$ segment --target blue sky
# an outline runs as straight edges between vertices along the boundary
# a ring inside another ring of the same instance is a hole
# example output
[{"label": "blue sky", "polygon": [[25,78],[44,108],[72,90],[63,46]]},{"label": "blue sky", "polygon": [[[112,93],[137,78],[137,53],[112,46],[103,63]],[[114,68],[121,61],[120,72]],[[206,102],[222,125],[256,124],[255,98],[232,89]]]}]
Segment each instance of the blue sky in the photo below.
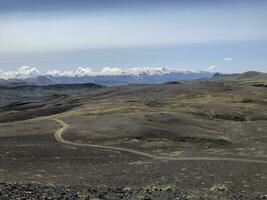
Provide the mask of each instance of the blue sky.
[{"label": "blue sky", "polygon": [[150,66],[157,67],[164,66],[177,67],[198,70],[207,70],[211,66],[217,66],[216,71],[228,73],[241,72],[250,70],[267,71],[267,2],[263,0],[243,1],[198,1],[194,0],[182,1],[168,0],[164,1],[150,0],[145,1],[101,0],[84,1],[52,0],[43,1],[39,0],[2,0],[0,4],[0,71],[13,70],[23,65],[27,65],[36,67],[43,72],[50,70],[72,70],[78,67],[89,67],[96,71],[104,67],[113,66],[124,68],[139,66]]}]

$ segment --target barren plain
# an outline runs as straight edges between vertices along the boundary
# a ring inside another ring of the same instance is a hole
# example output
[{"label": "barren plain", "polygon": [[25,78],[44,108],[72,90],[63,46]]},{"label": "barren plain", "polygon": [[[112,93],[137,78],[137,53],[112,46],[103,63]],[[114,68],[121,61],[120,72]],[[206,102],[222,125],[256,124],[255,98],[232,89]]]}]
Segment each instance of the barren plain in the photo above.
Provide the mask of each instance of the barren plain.
[{"label": "barren plain", "polygon": [[262,73],[248,72],[240,75],[218,76],[211,79],[190,81],[173,82],[157,85],[133,85],[110,87],[104,87],[93,84],[36,86],[2,86],[0,90],[0,199],[7,199],[116,199],[263,199],[267,197],[267,75]]}]

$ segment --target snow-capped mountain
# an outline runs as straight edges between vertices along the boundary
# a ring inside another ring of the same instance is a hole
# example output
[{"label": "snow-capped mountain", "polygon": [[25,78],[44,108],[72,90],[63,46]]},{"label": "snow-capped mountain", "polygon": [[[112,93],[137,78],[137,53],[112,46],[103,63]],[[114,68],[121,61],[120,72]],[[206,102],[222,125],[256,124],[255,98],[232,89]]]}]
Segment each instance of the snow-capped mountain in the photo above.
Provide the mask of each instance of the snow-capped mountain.
[{"label": "snow-capped mountain", "polygon": [[118,85],[148,83],[157,84],[166,82],[170,81],[185,80],[189,80],[205,78],[211,78],[214,73],[200,71],[200,72],[174,70],[163,68],[162,69],[158,68],[152,68],[147,69],[147,68],[143,70],[139,68],[135,68],[127,71],[121,71],[117,70],[110,74],[104,73],[100,74],[82,75],[84,76],[79,75],[73,76],[58,76],[48,75],[49,79],[56,83],[85,83],[90,82],[105,85]]},{"label": "snow-capped mountain", "polygon": [[[127,69],[124,70],[119,68],[113,67],[107,67],[103,68],[101,72],[95,72],[88,68],[84,68],[80,67],[75,71],[64,71],[62,72],[54,70],[50,71],[43,75],[35,68],[23,67],[23,69],[18,69],[18,72],[4,72],[10,76],[13,74],[15,77],[8,80],[9,83],[15,82],[19,83],[20,82],[26,84],[46,85],[53,84],[64,84],[87,83],[95,83],[103,85],[117,85],[136,84],[140,84],[144,83],[149,84],[156,84],[163,83],[171,81],[184,80],[190,80],[206,78],[211,78],[214,74],[213,72],[199,71],[193,71],[174,68],[160,67],[139,67]],[[20,77],[19,75],[24,75]]]}]

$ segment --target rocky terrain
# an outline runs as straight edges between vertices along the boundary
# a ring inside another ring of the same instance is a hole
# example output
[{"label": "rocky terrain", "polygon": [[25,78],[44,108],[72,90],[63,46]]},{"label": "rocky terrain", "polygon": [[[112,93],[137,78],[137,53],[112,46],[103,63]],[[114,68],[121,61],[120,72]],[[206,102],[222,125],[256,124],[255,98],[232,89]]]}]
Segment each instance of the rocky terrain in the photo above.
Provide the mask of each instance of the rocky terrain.
[{"label": "rocky terrain", "polygon": [[53,199],[57,200],[66,199],[78,199],[82,200],[99,199],[122,199],[131,200],[144,199],[142,200],[163,199],[170,200],[177,199],[181,200],[198,199],[211,199],[209,200],[218,199],[227,199],[231,200],[250,199],[267,199],[267,195],[253,194],[249,194],[245,192],[237,193],[233,191],[229,191],[219,187],[212,190],[206,191],[196,191],[180,192],[176,190],[169,188],[164,188],[164,189],[155,187],[145,188],[131,188],[119,187],[109,188],[105,186],[94,187],[90,186],[63,186],[47,185],[47,186],[36,184],[0,184],[0,198],[4,200],[15,199],[37,199],[44,200]]},{"label": "rocky terrain", "polygon": [[0,92],[0,199],[144,199],[266,199],[267,183],[267,108],[266,74],[255,72],[248,72],[240,75],[223,75],[217,74],[215,78],[189,81],[174,81],[163,84],[140,84],[111,87],[105,87],[94,84],[37,86],[28,85],[2,86]]}]

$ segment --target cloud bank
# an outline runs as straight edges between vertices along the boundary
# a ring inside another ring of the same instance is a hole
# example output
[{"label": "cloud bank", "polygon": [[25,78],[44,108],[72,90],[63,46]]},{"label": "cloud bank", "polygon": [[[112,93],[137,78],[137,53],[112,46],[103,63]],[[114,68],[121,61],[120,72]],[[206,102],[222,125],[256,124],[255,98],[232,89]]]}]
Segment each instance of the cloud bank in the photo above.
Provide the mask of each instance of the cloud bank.
[{"label": "cloud bank", "polygon": [[196,71],[178,68],[176,67],[135,67],[127,69],[124,69],[116,67],[104,67],[102,70],[98,71],[94,71],[90,68],[86,67],[78,67],[77,70],[66,71],[52,70],[42,74],[37,68],[33,67],[25,66],[23,66],[13,71],[1,71],[0,69],[0,78],[4,79],[17,78],[22,78],[35,77],[41,75],[58,77],[62,76],[73,77],[98,76],[105,75],[105,76],[110,75],[110,76],[115,75],[138,75],[145,74],[154,75],[158,74],[177,73],[189,73],[196,72]]},{"label": "cloud bank", "polygon": [[37,68],[33,67],[25,66],[23,66],[14,71],[1,71],[0,69],[0,78],[8,79],[13,78],[21,78],[34,77],[40,75],[40,71]]},{"label": "cloud bank", "polygon": [[69,76],[71,77],[75,76],[80,77],[87,76],[91,76],[112,75],[133,75],[148,74],[152,75],[157,74],[161,74],[175,72],[180,72],[184,73],[195,72],[192,70],[182,69],[175,67],[135,67],[127,69],[124,69],[116,67],[104,67],[102,70],[98,71],[93,71],[92,69],[88,68],[79,67],[76,71],[62,71],[54,70],[50,71],[45,75],[56,76]]}]

